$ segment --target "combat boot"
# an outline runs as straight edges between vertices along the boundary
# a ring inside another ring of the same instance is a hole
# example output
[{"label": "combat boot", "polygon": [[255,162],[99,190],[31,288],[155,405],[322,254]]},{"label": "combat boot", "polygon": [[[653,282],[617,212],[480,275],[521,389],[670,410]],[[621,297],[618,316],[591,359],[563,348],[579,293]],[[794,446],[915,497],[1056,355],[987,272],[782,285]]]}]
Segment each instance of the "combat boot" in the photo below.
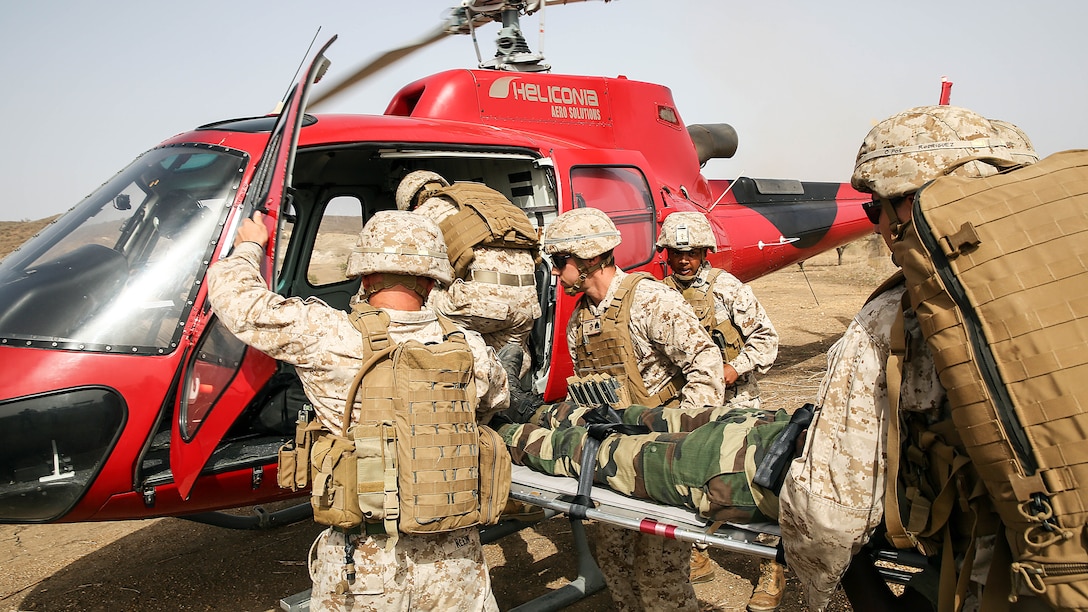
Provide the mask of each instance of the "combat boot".
[{"label": "combat boot", "polygon": [[785,589],[786,581],[784,573],[784,566],[772,560],[763,560],[760,565],[760,577],[746,608],[751,612],[769,612],[777,609],[782,599]]},{"label": "combat boot", "polygon": [[528,385],[519,378],[525,354],[521,346],[513,343],[504,345],[497,353],[497,357],[507,374],[510,399],[509,408],[501,413],[513,423],[527,423],[543,402],[542,397],[528,389]]},{"label": "combat boot", "polygon": [[693,545],[690,561],[689,577],[692,584],[702,583],[712,581],[714,576],[715,572],[714,564],[705,550],[701,550]]}]

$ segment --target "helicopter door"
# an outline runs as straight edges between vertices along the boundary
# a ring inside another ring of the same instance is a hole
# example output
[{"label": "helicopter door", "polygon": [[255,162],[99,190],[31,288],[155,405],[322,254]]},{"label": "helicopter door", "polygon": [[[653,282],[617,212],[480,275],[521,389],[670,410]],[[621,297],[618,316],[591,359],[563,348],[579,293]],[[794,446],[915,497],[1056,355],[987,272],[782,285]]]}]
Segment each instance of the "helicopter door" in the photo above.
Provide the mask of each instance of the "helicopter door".
[{"label": "helicopter door", "polygon": [[[247,217],[255,210],[266,213],[265,222],[274,226],[281,217],[285,196],[289,196],[295,151],[304,115],[305,103],[311,85],[323,75],[329,64],[324,54],[335,39],[335,35],[315,55],[303,80],[295,84],[271,132],[268,144],[255,170],[242,205],[242,214]],[[182,498],[188,498],[200,473],[230,427],[246,407],[243,402],[219,401],[232,394],[216,394],[212,404],[200,408],[198,416],[186,407],[200,403],[181,401],[204,383],[195,380],[205,362],[188,356],[183,362],[188,364],[183,375],[171,436],[170,463],[175,483]],[[239,348],[224,338],[214,344],[229,357],[242,357]],[[202,333],[205,338],[193,344],[203,348],[207,336],[214,335],[218,327],[214,323],[207,326]],[[251,351],[241,368],[253,360],[275,362]],[[266,258],[262,271],[264,278],[269,279],[272,274],[271,258]],[[275,369],[259,367],[262,376],[260,384],[265,384]],[[271,232],[274,241],[278,233]],[[245,381],[252,385],[259,381]]]},{"label": "helicopter door", "polygon": [[652,260],[656,236],[655,191],[656,179],[649,170],[649,164],[641,153],[633,151],[607,150],[567,150],[554,152],[552,157],[560,183],[560,212],[586,206],[601,209],[614,221],[622,236],[622,241],[615,251],[616,264],[626,270],[643,267]]}]

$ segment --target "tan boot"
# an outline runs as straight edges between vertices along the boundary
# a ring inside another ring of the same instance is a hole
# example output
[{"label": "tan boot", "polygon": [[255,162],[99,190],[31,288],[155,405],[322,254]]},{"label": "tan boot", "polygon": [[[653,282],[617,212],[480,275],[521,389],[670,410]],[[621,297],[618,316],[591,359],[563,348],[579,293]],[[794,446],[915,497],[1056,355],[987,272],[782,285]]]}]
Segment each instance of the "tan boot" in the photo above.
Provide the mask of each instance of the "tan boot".
[{"label": "tan boot", "polygon": [[769,612],[777,609],[782,599],[786,583],[783,566],[772,560],[763,560],[760,565],[761,574],[753,594],[748,603],[748,610],[752,612]]},{"label": "tan boot", "polygon": [[512,519],[524,522],[537,522],[545,519],[545,512],[543,508],[522,502],[510,497],[501,515],[501,519]]},{"label": "tan boot", "polygon": [[698,548],[693,546],[690,561],[690,581],[692,584],[708,582],[713,580],[715,571],[713,563],[706,552]]}]

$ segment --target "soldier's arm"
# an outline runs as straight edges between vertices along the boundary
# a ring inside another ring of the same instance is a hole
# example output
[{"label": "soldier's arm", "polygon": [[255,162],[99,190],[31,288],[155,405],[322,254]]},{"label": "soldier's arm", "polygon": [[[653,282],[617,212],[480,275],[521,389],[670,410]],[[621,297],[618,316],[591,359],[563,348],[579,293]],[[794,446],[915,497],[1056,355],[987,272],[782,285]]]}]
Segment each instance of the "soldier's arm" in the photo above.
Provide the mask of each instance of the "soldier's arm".
[{"label": "soldier's arm", "polygon": [[684,372],[686,383],[681,392],[681,409],[700,409],[706,406],[720,406],[724,400],[723,366],[720,351],[700,323],[689,303],[677,292],[669,290],[655,292],[653,298],[646,301],[649,316],[647,328],[647,335],[653,344]]},{"label": "soldier's arm", "polygon": [[317,349],[318,334],[327,333],[330,326],[324,322],[315,320],[311,307],[319,305],[330,308],[319,302],[306,303],[296,298],[285,298],[269,290],[260,274],[260,264],[264,254],[264,247],[254,240],[239,240],[232,254],[208,267],[208,297],[214,311],[227,328],[242,341],[278,360],[297,365],[304,365],[310,362]]},{"label": "soldier's arm", "polygon": [[778,355],[779,336],[764,308],[760,304],[750,286],[725,273],[719,276],[714,288],[717,307],[723,308],[716,316],[729,318],[740,331],[745,340],[741,353],[729,363],[741,377],[754,369],[762,374],[767,372],[773,364]]},{"label": "soldier's arm", "polygon": [[494,414],[509,407],[509,384],[506,372],[492,348],[487,346],[480,335],[471,331],[466,331],[466,339],[473,354],[476,391],[479,402],[477,409],[478,422],[487,423]]},{"label": "soldier's arm", "polygon": [[791,465],[781,491],[779,519],[787,561],[802,582],[809,608],[822,609],[855,555],[882,520],[884,507],[884,480],[886,444],[884,438],[887,398],[884,372],[888,353],[888,340],[899,298],[898,293],[884,300],[877,300],[865,306],[828,354],[828,368],[817,399],[819,408],[809,430],[804,451]]}]

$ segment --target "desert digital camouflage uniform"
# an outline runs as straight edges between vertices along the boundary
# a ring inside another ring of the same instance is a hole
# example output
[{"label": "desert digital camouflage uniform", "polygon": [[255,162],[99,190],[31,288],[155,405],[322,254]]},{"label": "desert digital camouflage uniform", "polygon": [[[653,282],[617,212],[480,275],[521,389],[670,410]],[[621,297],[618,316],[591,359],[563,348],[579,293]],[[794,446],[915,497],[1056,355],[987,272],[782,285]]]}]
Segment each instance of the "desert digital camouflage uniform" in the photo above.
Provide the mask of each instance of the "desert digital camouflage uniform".
[{"label": "desert digital camouflage uniform", "polygon": [[[766,312],[749,286],[727,272],[723,270],[716,278],[712,287],[715,306],[715,324],[731,320],[744,338],[744,344],[739,355],[728,363],[739,373],[736,382],[725,390],[725,402],[738,407],[744,407],[759,408],[759,389],[757,379],[771,368],[778,354],[779,337]],[[709,262],[704,261],[696,274],[693,284],[706,283],[712,267]]]},{"label": "desert digital camouflage uniform", "polygon": [[[780,493],[780,524],[787,561],[802,583],[808,606],[822,611],[855,553],[867,542],[883,518],[889,406],[887,370],[893,324],[903,307],[904,285],[888,282],[857,314],[842,337],[828,353],[828,368],[817,398],[819,408],[809,429],[804,452],[792,462]],[[999,166],[1016,164],[1008,150],[1009,137],[1003,137],[986,119],[966,109],[948,106],[929,106],[909,109],[877,124],[865,137],[856,159],[852,180],[854,188],[873,194],[883,209],[879,230],[889,246],[902,222],[891,200],[911,195],[927,182],[945,174],[979,178],[996,174]],[[946,417],[945,395],[914,313],[908,307],[903,314],[906,348],[899,399],[900,423],[906,418],[935,423]]]},{"label": "desert digital camouflage uniform", "polygon": [[[689,412],[691,424],[702,423],[686,433],[655,432],[632,435],[613,434],[603,440],[596,454],[594,482],[629,496],[693,510],[707,520],[745,522],[773,520],[777,515],[778,500],[774,494],[751,482],[766,450],[789,422],[791,415],[784,411],[718,407]],[[551,475],[578,477],[587,431],[578,418],[571,420],[571,403],[552,404],[539,412],[540,420],[558,424],[554,429],[531,424],[505,424],[499,431],[509,447],[514,462]],[[633,406],[625,411],[623,421],[629,424],[648,422],[666,423],[658,414],[664,409]]]},{"label": "desert digital camouflage uniform", "polygon": [[[445,533],[422,535],[400,534],[392,550],[386,551],[386,535],[349,535],[330,529],[320,535],[311,550],[310,573],[314,583],[311,610],[405,610],[428,609],[497,610],[476,528],[468,528]],[[268,290],[258,272],[263,252],[258,244],[243,243],[227,258],[213,264],[208,271],[209,299],[218,317],[242,341],[276,359],[294,365],[320,422],[329,430],[339,432],[348,389],[361,364],[364,344],[361,334],[351,323],[347,313],[329,306],[317,299],[286,298]],[[479,418],[483,421],[508,404],[506,373],[479,335],[467,331],[466,338],[473,354]],[[402,311],[385,309],[390,316],[389,335],[393,343],[413,339],[423,342],[441,342],[443,331],[432,310]],[[344,579],[344,537],[350,537],[357,544],[353,555],[357,576],[346,595],[337,595],[333,587]]]},{"label": "desert digital camouflage uniform", "polygon": [[[478,246],[473,249],[474,258],[467,278],[454,280],[450,287],[432,289],[427,305],[465,328],[480,333],[489,346],[497,350],[511,342],[526,347],[534,321],[542,314],[534,282],[535,264],[533,252],[528,250]],[[454,203],[443,197],[430,197],[423,201],[414,211],[431,219],[437,224],[459,211]],[[517,286],[473,279],[476,271],[489,274],[497,273],[526,279],[527,284]],[[529,368],[530,363],[527,358],[523,363],[523,369]]]},{"label": "desert digital camouflage uniform", "polygon": [[[723,402],[724,390],[721,353],[681,295],[655,280],[645,280],[637,283],[627,297],[633,301],[630,311],[629,334],[638,371],[647,390],[652,395],[662,390],[679,371],[687,381],[680,391],[679,408],[699,410],[707,406],[720,406]],[[567,334],[568,347],[576,371],[587,366],[579,363],[576,348],[583,340],[579,311],[587,308],[594,318],[601,316],[612,303],[616,291],[626,274],[617,268],[606,295],[599,305],[593,305],[584,297],[568,323]]]},{"label": "desert digital camouflage uniform", "polygon": [[[883,520],[884,504],[888,402],[886,372],[893,323],[900,309],[905,287],[900,283],[872,299],[857,314],[842,337],[828,351],[828,369],[818,393],[818,409],[809,428],[804,451],[792,464],[781,491],[779,521],[788,564],[802,582],[808,606],[822,611],[852,559]],[[935,419],[941,417],[945,394],[938,380],[932,358],[912,311],[908,311],[904,320],[911,357],[903,373],[900,410],[927,413]]]}]

